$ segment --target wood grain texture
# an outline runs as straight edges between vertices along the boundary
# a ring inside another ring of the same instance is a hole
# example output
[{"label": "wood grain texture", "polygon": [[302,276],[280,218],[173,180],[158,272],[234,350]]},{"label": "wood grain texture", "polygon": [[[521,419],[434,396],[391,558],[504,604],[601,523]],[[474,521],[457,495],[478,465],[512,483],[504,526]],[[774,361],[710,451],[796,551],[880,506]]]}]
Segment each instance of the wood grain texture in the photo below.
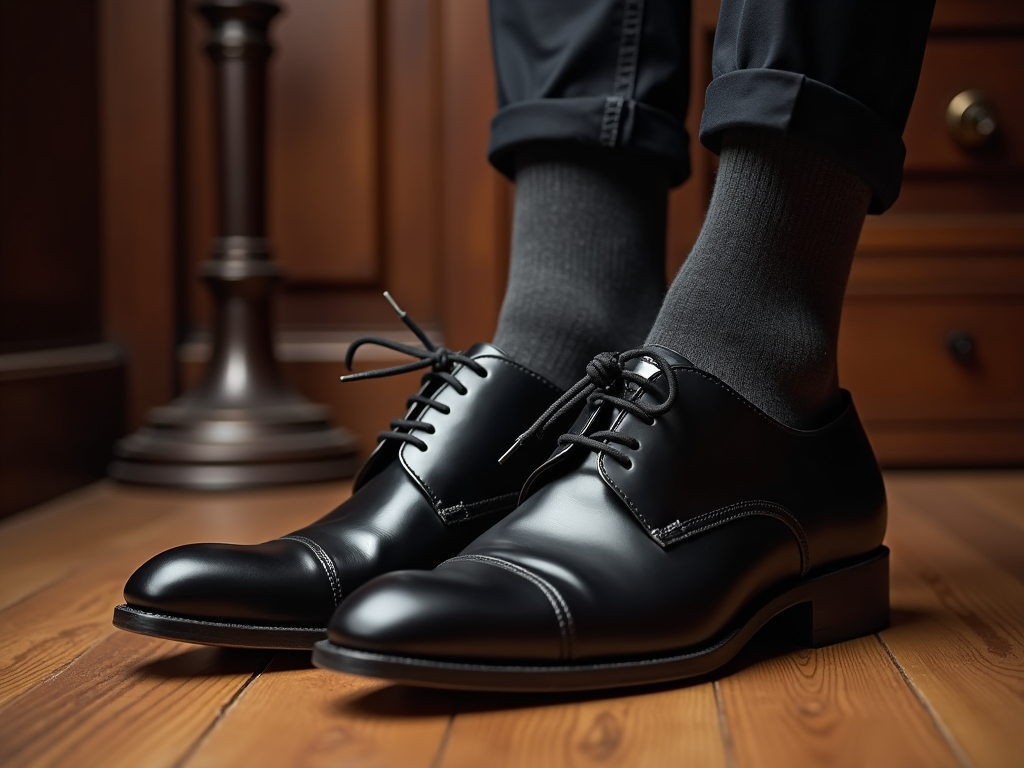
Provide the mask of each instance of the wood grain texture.
[{"label": "wood grain texture", "polygon": [[[972,763],[979,768],[1020,765],[1020,757],[1024,752],[1024,696],[1024,583],[994,564],[983,550],[976,550],[960,536],[933,522],[929,500],[904,494],[898,480],[889,484],[893,507],[900,512],[892,516],[889,537],[893,547],[892,600],[897,612],[893,627],[880,635],[908,679]],[[947,489],[938,482],[930,494],[937,505]],[[1019,552],[1024,548],[1024,535],[1014,539]]]},{"label": "wood grain texture", "polygon": [[220,721],[184,766],[188,768],[217,768],[228,765],[244,765],[258,755],[260,764],[278,766],[372,766],[376,768],[428,768],[434,764],[454,710],[454,695],[443,692],[418,690],[309,668],[306,654],[281,654],[246,690],[233,706],[230,716]]},{"label": "wood grain texture", "polygon": [[787,765],[871,766],[878,765],[935,767],[958,765],[956,756],[943,741],[940,732],[903,680],[874,636],[824,648],[802,650],[757,664],[719,682],[724,712],[727,717],[738,768],[772,764],[776,755],[787,755]]},{"label": "wood grain texture", "polygon": [[379,154],[377,17],[375,0],[295,0],[271,30],[276,52],[270,63],[268,145],[269,236],[279,249],[279,260],[290,280],[295,283],[374,282],[380,270],[379,223]]},{"label": "wood grain texture", "polygon": [[451,348],[458,349],[493,335],[504,290],[509,243],[510,190],[507,181],[488,165],[486,157],[490,120],[496,105],[495,85],[490,65],[490,40],[486,4],[459,0],[440,0],[442,48],[442,118],[444,127],[441,149],[443,164],[441,183],[443,220],[442,243],[444,255],[444,323],[446,338]]},{"label": "wood grain texture", "polygon": [[113,630],[108,621],[126,577],[137,564],[160,549],[194,540],[260,541],[300,526],[332,508],[349,490],[345,483],[230,494],[192,494],[101,484],[0,524],[0,586],[13,574],[32,587],[0,612],[0,763],[15,766],[104,764],[210,768],[222,765],[329,766],[653,766],[844,765],[1016,766],[1024,745],[1018,724],[1024,717],[1024,584],[1013,556],[1024,548],[1024,472],[890,474],[893,626],[881,634],[818,650],[789,651],[766,644],[713,682],[610,695],[530,696],[455,694],[397,686],[311,669],[306,654],[230,652],[165,642]]},{"label": "wood grain texture", "polygon": [[[75,497],[94,506],[91,516],[82,514],[82,504],[53,505],[46,518],[33,526],[26,526],[9,540],[21,539],[22,545],[15,551],[25,558],[40,558],[41,530],[60,529],[72,510],[77,513],[69,522],[86,522],[97,517],[117,523],[135,519],[117,536],[109,536],[110,526],[98,526],[86,531],[82,525],[68,525],[62,548],[66,554],[70,542],[81,541],[81,556],[64,558],[63,571],[53,566],[59,551],[50,554],[48,570],[15,571],[24,591],[43,582],[48,574],[57,574],[50,584],[0,612],[0,668],[7,671],[0,679],[0,706],[64,667],[112,632],[111,615],[113,606],[123,601],[122,592],[127,577],[145,560],[164,549],[195,541],[227,541],[253,543],[283,535],[326,513],[348,494],[348,482],[306,488],[297,496],[288,493],[288,503],[281,503],[280,493],[260,494],[227,494],[206,498],[214,504],[182,504],[196,495],[124,488],[103,483],[92,497],[83,491]],[[0,529],[0,542],[8,543],[7,531]]]},{"label": "wood grain texture", "polygon": [[727,765],[713,685],[709,683],[654,693],[566,702],[551,702],[552,697],[464,695],[441,762],[442,768],[470,768],[483,765],[498,767],[560,765],[582,768],[598,766],[651,767],[672,765],[713,767]]},{"label": "wood grain texture", "polygon": [[134,545],[137,557],[144,559],[171,545],[190,541],[217,540],[254,543],[268,537],[282,535],[328,512],[350,494],[350,481],[295,488],[205,495],[174,491],[154,490],[103,482],[64,497],[29,513],[0,523],[0,562],[4,562],[0,590],[0,608],[66,575],[80,564],[96,561]]},{"label": "wood grain texture", "polygon": [[117,631],[60,672],[0,710],[0,763],[6,766],[74,766],[102,764],[109,767],[170,766],[178,761],[252,676],[266,667],[270,655],[208,648],[183,650],[180,644]]}]

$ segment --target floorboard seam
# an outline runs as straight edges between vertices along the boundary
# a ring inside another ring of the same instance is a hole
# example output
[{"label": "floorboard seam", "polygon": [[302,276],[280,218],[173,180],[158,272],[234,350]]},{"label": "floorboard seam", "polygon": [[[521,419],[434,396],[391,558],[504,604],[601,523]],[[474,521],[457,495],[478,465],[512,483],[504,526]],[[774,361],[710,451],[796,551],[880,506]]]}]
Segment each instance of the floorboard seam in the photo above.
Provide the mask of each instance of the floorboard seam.
[{"label": "floorboard seam", "polygon": [[57,678],[73,666],[100,644],[106,640],[114,633],[110,632],[90,644],[70,660],[61,666],[50,672],[47,676],[35,683],[6,702],[0,705],[0,714],[5,711],[24,696],[30,693],[38,687],[47,683]]},{"label": "floorboard seam", "polygon": [[197,738],[191,746],[171,768],[184,768],[194,757],[218,725],[223,721],[244,695],[250,686],[257,681],[270,666],[277,655],[271,654],[265,665],[259,669],[255,670],[239,689],[235,692],[227,703],[221,707],[211,722]]},{"label": "floorboard seam", "polygon": [[726,764],[727,768],[736,768],[736,763],[734,745],[731,734],[721,695],[719,683],[717,680],[712,683],[718,717],[720,734],[722,741]]},{"label": "floorboard seam", "polygon": [[455,719],[457,715],[457,708],[450,715],[444,732],[433,760],[431,761],[430,768],[441,768],[453,728]]},{"label": "floorboard seam", "polygon": [[915,698],[923,708],[935,726],[945,742],[962,768],[972,768],[972,764],[950,731],[946,727],[937,713],[920,690],[913,683],[906,671],[879,633],[875,633],[875,637]]}]

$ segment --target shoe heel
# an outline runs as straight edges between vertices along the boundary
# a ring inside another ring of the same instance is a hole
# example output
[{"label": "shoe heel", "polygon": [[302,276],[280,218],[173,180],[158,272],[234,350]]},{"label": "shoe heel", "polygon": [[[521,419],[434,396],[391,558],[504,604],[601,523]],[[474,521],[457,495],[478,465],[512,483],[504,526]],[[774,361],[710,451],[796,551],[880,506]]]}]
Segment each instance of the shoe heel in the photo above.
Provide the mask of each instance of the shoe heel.
[{"label": "shoe heel", "polygon": [[808,584],[811,613],[810,647],[816,648],[871,634],[889,626],[889,549],[881,546],[879,553],[867,561],[818,578]]}]

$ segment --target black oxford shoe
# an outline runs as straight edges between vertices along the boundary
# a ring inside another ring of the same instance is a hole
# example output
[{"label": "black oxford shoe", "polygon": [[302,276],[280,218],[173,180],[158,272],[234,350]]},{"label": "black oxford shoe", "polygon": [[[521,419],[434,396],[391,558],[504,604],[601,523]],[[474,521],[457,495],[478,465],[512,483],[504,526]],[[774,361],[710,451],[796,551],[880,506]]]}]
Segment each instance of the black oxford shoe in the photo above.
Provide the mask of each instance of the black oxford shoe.
[{"label": "black oxford shoe", "polygon": [[[313,662],[321,667],[413,684],[442,687],[514,691],[573,690],[653,683],[709,673],[724,664],[773,616],[793,608],[804,630],[798,640],[815,647],[878,631],[888,623],[888,550],[881,545],[886,525],[885,490],[876,462],[847,392],[837,416],[821,429],[801,432],[776,422],[720,381],[661,346],[595,358],[586,378],[562,397],[565,407],[588,396],[591,406],[559,441],[562,446],[526,483],[519,508],[461,552],[429,572],[392,572],[365,585],[349,598],[330,621],[327,639],[316,645]],[[534,443],[531,429],[518,442],[524,451]]]},{"label": "black oxford shoe", "polygon": [[153,558],[135,572],[125,586],[125,604],[115,608],[114,625],[130,631],[188,642],[239,647],[309,648],[326,634],[327,619],[346,596],[369,579],[395,569],[427,569],[454,555],[514,508],[524,480],[555,448],[554,439],[540,441],[502,467],[497,462],[503,451],[562,391],[488,344],[475,345],[466,355],[433,348],[425,338],[426,351],[377,339],[372,340],[424,359],[384,372],[354,375],[362,378],[431,365],[418,394],[411,396],[406,417],[394,421],[356,479],[352,497],[319,521],[280,539],[259,545],[199,544],[176,547]]}]

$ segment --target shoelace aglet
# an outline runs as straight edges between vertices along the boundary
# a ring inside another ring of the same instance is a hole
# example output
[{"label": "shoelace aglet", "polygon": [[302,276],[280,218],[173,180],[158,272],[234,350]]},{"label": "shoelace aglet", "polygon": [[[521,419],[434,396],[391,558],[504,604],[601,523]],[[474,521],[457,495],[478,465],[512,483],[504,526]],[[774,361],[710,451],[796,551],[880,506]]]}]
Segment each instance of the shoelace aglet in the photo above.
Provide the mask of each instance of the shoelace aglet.
[{"label": "shoelace aglet", "polygon": [[499,465],[503,465],[508,458],[523,444],[525,435],[520,435],[511,446],[498,460]]},{"label": "shoelace aglet", "polygon": [[383,295],[386,299],[389,302],[401,319],[405,319],[407,313],[403,310],[400,307],[390,294],[388,291],[384,291]]},{"label": "shoelace aglet", "polygon": [[429,339],[425,333],[400,307],[388,291],[384,291],[383,295],[396,312],[402,321],[416,336],[423,344],[428,351],[433,351],[437,348]]}]

